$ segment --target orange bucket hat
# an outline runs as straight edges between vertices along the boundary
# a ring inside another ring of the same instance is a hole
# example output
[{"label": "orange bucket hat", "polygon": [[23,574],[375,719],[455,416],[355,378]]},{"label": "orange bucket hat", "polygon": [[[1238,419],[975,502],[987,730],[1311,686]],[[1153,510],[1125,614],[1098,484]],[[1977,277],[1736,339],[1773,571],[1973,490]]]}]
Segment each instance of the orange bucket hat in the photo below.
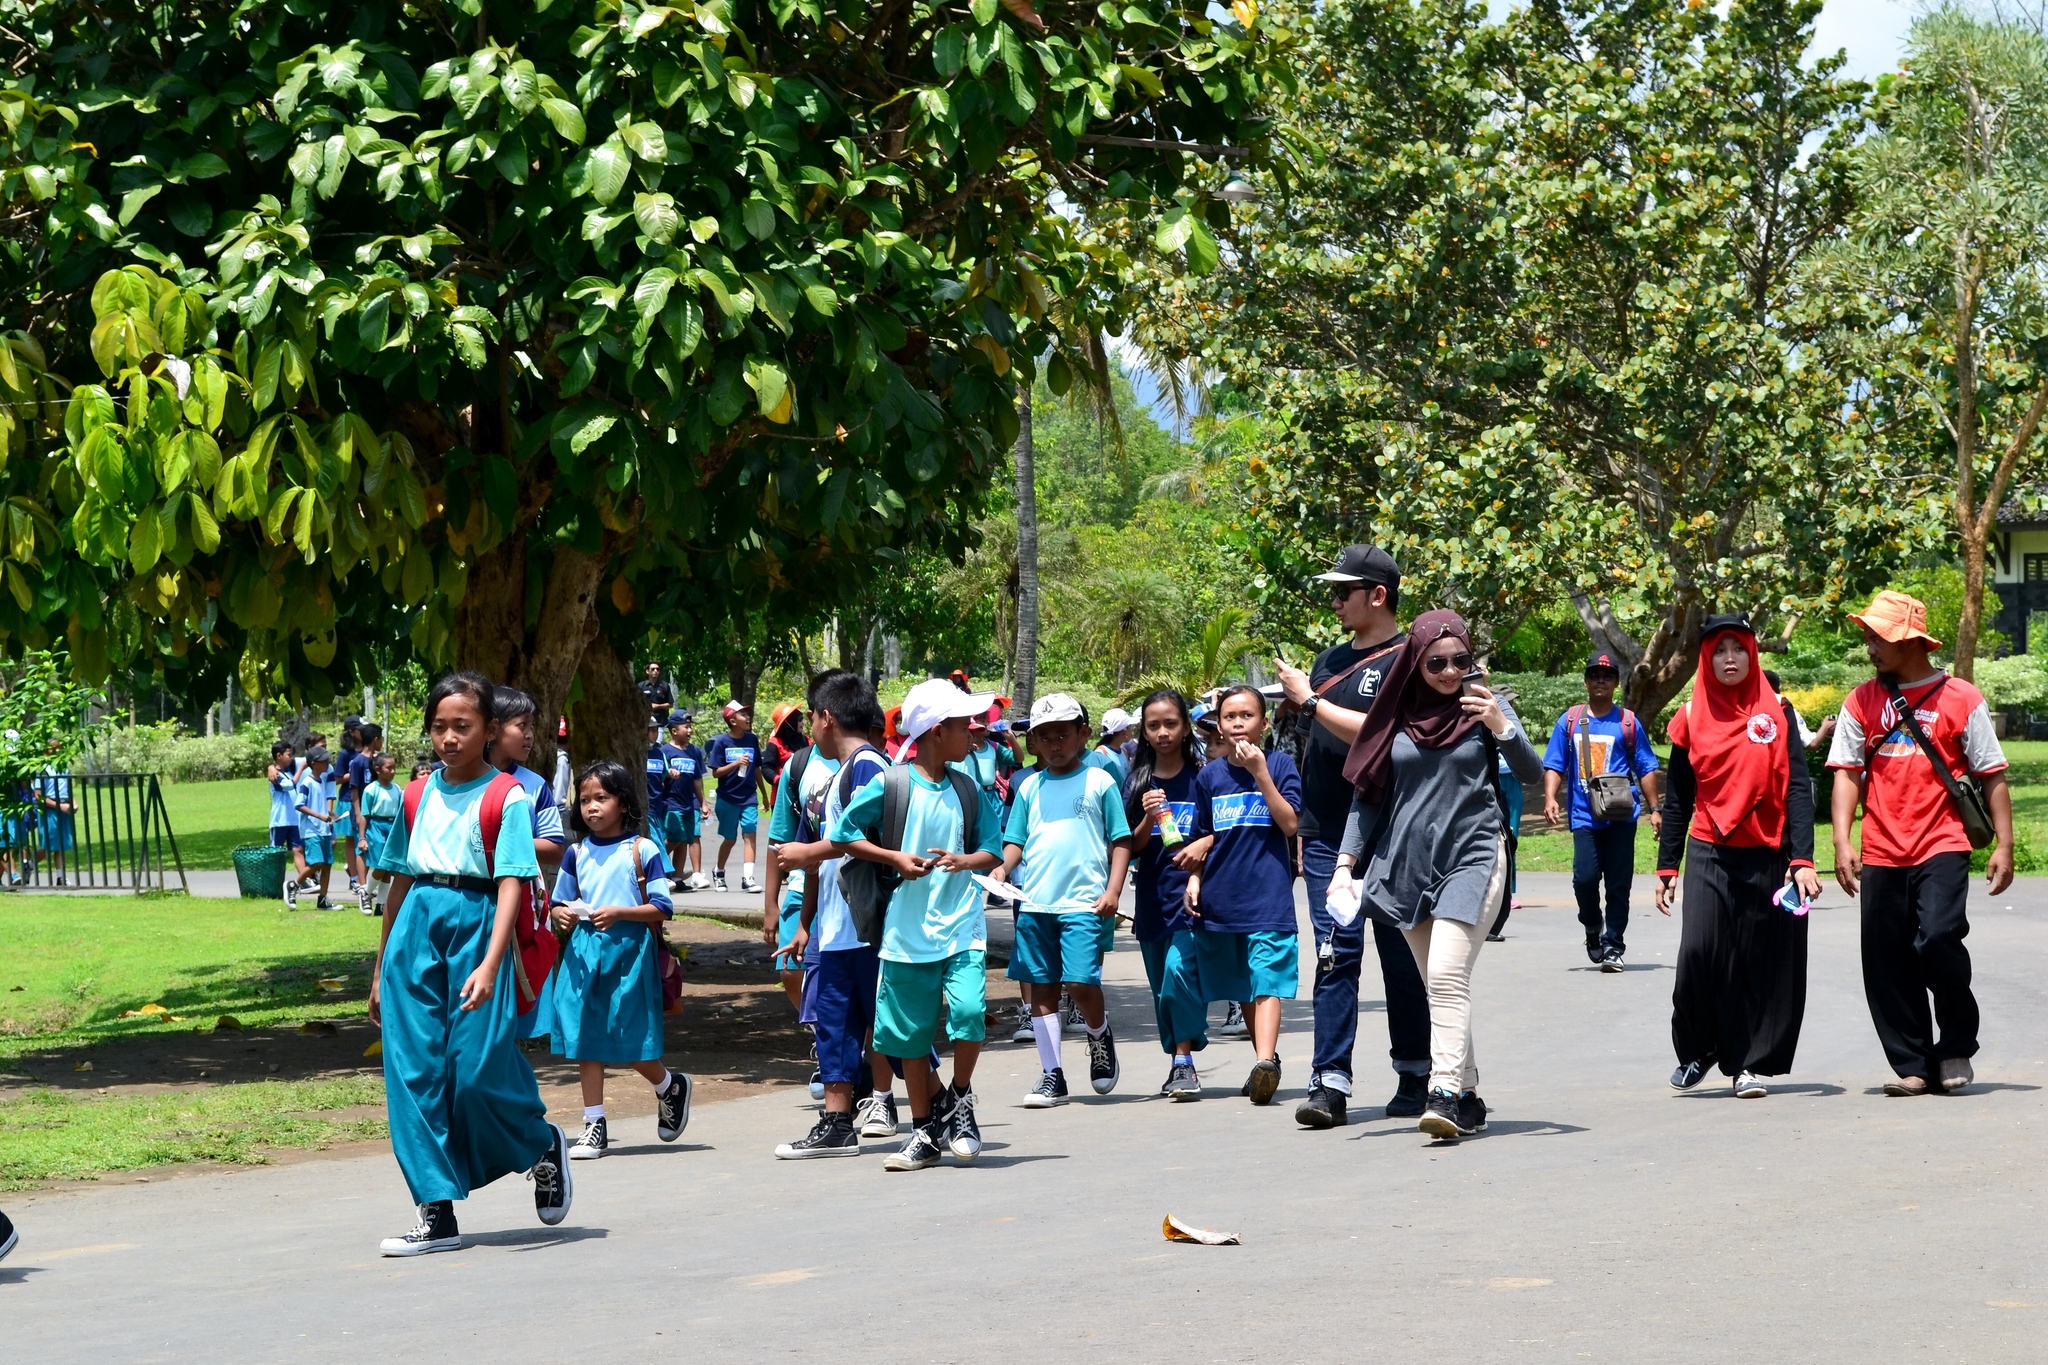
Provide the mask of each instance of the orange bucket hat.
[{"label": "orange bucket hat", "polygon": [[1916,638],[1925,641],[1930,650],[1939,650],[1942,643],[1926,633],[1927,609],[1923,602],[1905,594],[1890,590],[1882,590],[1874,596],[1869,607],[1863,613],[1849,613],[1849,619],[1863,625],[1888,642],[1899,643]]}]

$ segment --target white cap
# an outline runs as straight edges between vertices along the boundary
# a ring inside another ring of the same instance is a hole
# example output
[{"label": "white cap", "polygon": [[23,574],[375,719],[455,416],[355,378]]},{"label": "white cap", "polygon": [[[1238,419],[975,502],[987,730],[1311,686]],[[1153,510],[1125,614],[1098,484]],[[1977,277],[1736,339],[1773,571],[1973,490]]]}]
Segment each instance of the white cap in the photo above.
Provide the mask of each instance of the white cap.
[{"label": "white cap", "polygon": [[744,703],[736,699],[733,699],[724,704],[721,714],[726,717],[748,709]]},{"label": "white cap", "polygon": [[1111,707],[1104,714],[1101,721],[1100,734],[1105,737],[1129,728],[1134,724],[1134,717],[1128,712],[1118,707]]},{"label": "white cap", "polygon": [[965,693],[948,679],[928,679],[912,687],[899,710],[898,730],[907,739],[916,739],[949,718],[977,718],[985,715],[993,701],[994,693]]},{"label": "white cap", "polygon": [[1030,723],[1033,728],[1043,724],[1065,721],[1081,721],[1085,715],[1084,709],[1076,699],[1065,693],[1053,693],[1037,698],[1033,703],[1030,715]]}]

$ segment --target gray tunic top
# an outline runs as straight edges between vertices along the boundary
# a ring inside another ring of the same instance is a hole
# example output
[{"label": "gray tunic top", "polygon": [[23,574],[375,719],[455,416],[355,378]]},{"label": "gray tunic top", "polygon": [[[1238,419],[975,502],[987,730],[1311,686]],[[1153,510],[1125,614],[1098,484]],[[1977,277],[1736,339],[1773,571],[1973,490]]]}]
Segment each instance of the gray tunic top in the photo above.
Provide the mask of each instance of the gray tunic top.
[{"label": "gray tunic top", "polygon": [[[1494,793],[1492,763],[1482,729],[1475,729],[1449,748],[1425,751],[1404,733],[1396,734],[1391,751],[1391,784],[1385,810],[1353,801],[1340,851],[1357,861],[1364,912],[1399,929],[1415,928],[1431,916],[1477,925],[1489,907],[1483,904],[1498,852],[1503,823]],[[1539,782],[1543,772],[1541,757],[1528,741],[1512,707],[1501,702],[1511,728],[1496,742],[1510,769],[1526,782]]]}]

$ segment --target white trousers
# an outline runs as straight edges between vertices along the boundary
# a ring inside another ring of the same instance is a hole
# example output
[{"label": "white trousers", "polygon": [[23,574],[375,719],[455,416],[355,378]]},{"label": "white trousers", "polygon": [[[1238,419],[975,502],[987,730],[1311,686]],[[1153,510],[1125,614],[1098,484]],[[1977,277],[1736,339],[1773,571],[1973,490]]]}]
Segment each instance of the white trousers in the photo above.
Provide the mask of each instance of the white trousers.
[{"label": "white trousers", "polygon": [[1459,1093],[1477,1088],[1478,1074],[1471,1024],[1471,974],[1485,937],[1500,911],[1507,867],[1505,838],[1499,844],[1479,924],[1469,925],[1455,920],[1431,918],[1403,933],[1425,984],[1429,1005],[1432,1062],[1431,1089]]}]

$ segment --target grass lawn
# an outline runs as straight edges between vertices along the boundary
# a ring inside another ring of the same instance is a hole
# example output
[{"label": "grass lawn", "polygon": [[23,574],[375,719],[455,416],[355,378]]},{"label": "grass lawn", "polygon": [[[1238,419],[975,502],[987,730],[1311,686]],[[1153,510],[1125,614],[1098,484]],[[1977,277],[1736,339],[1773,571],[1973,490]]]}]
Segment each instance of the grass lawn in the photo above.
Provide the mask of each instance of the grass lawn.
[{"label": "grass lawn", "polygon": [[232,869],[232,849],[241,844],[268,844],[269,787],[261,778],[195,783],[164,783],[161,788],[170,822],[186,869]]},{"label": "grass lawn", "polygon": [[[211,1026],[224,1013],[249,1028],[364,1015],[369,966],[381,922],[358,915],[287,911],[277,902],[198,899],[19,897],[0,898],[0,1062],[38,1051]],[[320,978],[346,978],[342,994],[321,992]],[[168,1013],[121,1017],[155,1003]]]},{"label": "grass lawn", "polygon": [[103,1173],[188,1161],[263,1162],[263,1149],[311,1147],[386,1136],[384,1119],[332,1112],[384,1103],[383,1085],[373,1077],[297,1082],[267,1081],[152,1094],[105,1097],[40,1089],[0,1102],[0,1191],[27,1188],[51,1180],[91,1178]]}]

